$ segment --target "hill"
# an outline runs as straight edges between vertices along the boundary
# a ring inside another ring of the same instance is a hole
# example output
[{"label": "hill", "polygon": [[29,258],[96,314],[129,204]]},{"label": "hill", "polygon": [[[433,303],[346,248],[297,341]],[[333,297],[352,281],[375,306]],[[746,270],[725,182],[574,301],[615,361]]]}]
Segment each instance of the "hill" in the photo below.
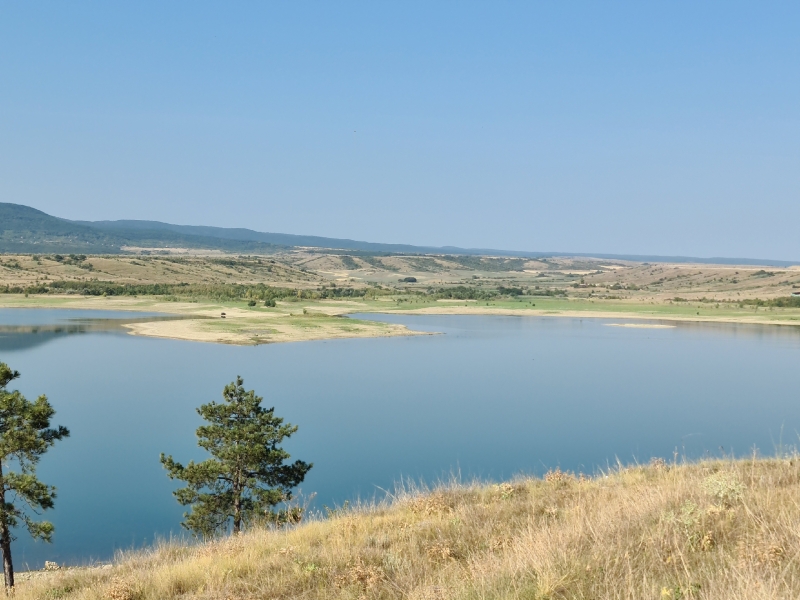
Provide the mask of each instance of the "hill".
[{"label": "hill", "polygon": [[0,252],[21,253],[71,252],[114,253],[119,252],[120,243],[114,236],[92,227],[75,223],[54,217],[31,207],[0,202]]},{"label": "hill", "polygon": [[155,221],[131,220],[109,221],[73,221],[52,216],[31,207],[8,203],[0,203],[0,253],[51,253],[118,254],[126,247],[147,248],[165,248],[174,247],[216,250],[237,253],[269,253],[295,247],[305,247],[381,253],[444,253],[479,254],[489,252],[446,247],[438,248],[364,242],[353,240],[289,234],[259,232],[247,229],[176,225]]},{"label": "hill", "polygon": [[0,203],[0,253],[46,253],[50,252],[108,254],[120,253],[126,247],[213,249],[241,253],[269,253],[294,247],[305,247],[383,253],[444,253],[479,254],[491,252],[447,247],[421,247],[403,244],[388,244],[364,242],[353,240],[289,234],[259,232],[247,229],[176,225],[155,221],[131,220],[107,221],[73,221],[52,216],[31,207],[8,203]]},{"label": "hill", "polygon": [[597,253],[580,253],[502,250],[445,246],[441,247],[378,243],[328,237],[262,232],[241,228],[177,225],[155,221],[139,220],[98,221],[73,221],[52,216],[31,207],[8,203],[0,203],[0,253],[54,253],[117,254],[123,252],[126,247],[141,248],[181,248],[215,250],[233,253],[266,254],[293,248],[310,248],[376,254],[419,254],[522,257],[527,258],[562,257],[580,257],[641,262],[791,266],[799,262],[767,259],[675,257]]},{"label": "hill", "polygon": [[449,485],[424,493],[396,492],[394,501],[313,516],[307,523],[287,528],[254,527],[243,535],[195,545],[172,543],[123,557],[113,566],[34,573],[19,584],[16,598],[106,599],[133,600],[289,598],[326,599],[380,598],[385,600],[627,598],[728,600],[732,598],[781,599],[800,598],[800,508],[796,500],[800,491],[800,464],[795,456],[772,460],[708,461],[696,464],[668,464],[659,459],[647,466],[623,467],[589,478],[553,470],[542,479],[522,479],[498,485]]},{"label": "hill", "polygon": [[51,253],[118,254],[126,247],[137,247],[160,248],[175,247],[222,250],[232,252],[271,253],[286,247],[251,239],[248,240],[174,231],[164,227],[102,227],[86,222],[76,222],[52,216],[31,207],[7,203],[0,203],[0,253]]},{"label": "hill", "polygon": [[290,234],[259,232],[243,228],[225,228],[206,226],[194,226],[176,225],[155,221],[127,220],[116,221],[80,222],[79,223],[109,232],[124,231],[167,231],[187,236],[199,236],[221,240],[231,240],[263,243],[278,246],[320,248],[383,253],[466,253],[475,254],[493,252],[486,250],[468,250],[451,247],[425,247],[402,244],[373,243],[346,239]]}]

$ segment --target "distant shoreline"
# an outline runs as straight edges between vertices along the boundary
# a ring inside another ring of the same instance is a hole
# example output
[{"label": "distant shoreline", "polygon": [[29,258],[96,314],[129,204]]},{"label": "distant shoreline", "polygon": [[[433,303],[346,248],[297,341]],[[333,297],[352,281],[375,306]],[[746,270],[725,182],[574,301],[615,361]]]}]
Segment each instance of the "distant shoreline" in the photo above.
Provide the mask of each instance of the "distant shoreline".
[{"label": "distant shoreline", "polygon": [[[761,325],[800,327],[800,311],[792,310],[777,314],[764,311],[759,314],[736,315],[722,314],[672,314],[661,304],[656,311],[652,305],[640,304],[624,306],[610,304],[600,307],[573,302],[581,307],[569,308],[569,301],[551,302],[552,306],[526,307],[437,304],[411,309],[399,308],[382,301],[331,301],[279,302],[275,309],[243,307],[241,302],[169,302],[157,298],[46,296],[0,295],[0,308],[49,308],[157,312],[178,316],[178,319],[142,321],[122,325],[131,335],[198,342],[246,345],[351,338],[366,338],[431,335],[427,332],[414,331],[403,325],[365,319],[340,318],[350,314],[449,315],[464,315],[614,319],[629,321],[661,321],[674,322]],[[649,327],[645,324],[624,323],[622,327]]]}]

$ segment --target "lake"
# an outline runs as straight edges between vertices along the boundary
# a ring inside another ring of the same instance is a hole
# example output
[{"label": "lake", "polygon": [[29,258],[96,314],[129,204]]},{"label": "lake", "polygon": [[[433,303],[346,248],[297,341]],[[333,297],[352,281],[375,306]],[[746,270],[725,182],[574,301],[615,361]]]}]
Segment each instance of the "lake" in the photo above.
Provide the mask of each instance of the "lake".
[{"label": "lake", "polygon": [[31,399],[46,393],[57,411],[55,423],[69,427],[73,436],[57,444],[40,462],[40,479],[59,488],[55,509],[46,516],[57,526],[53,545],[32,542],[21,533],[14,552],[17,569],[40,566],[44,560],[72,563],[109,559],[115,550],[133,548],[179,532],[182,510],[170,493],[177,485],[167,478],[158,460],[162,451],[183,462],[203,458],[193,432],[200,423],[194,407],[221,398],[221,389],[239,374],[277,413],[301,428],[286,445],[293,457],[315,463],[301,490],[306,495],[316,492],[315,508],[381,495],[403,477],[432,482],[458,472],[462,478],[502,479],[525,473],[541,474],[554,467],[591,473],[617,462],[648,461],[653,457],[749,454],[754,447],[769,455],[782,443],[794,446],[800,426],[800,396],[797,373],[800,362],[800,329],[776,327],[685,323],[663,329],[616,327],[613,319],[475,316],[365,315],[442,335],[324,341],[242,347],[137,337],[120,332],[43,327],[77,323],[68,319],[131,317],[131,313],[108,314],[104,311],[0,309],[0,325],[13,325],[16,329],[0,332],[0,359],[23,374],[13,385]]}]

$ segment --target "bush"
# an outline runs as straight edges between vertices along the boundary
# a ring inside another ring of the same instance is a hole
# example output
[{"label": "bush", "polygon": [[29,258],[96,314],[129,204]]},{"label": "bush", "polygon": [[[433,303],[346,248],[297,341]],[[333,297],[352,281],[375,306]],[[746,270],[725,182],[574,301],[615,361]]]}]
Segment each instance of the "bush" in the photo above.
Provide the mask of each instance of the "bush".
[{"label": "bush", "polygon": [[721,471],[708,476],[701,484],[704,491],[719,505],[729,508],[736,504],[742,499],[745,487],[735,472]]},{"label": "bush", "polygon": [[498,293],[502,295],[514,296],[518,296],[523,295],[523,290],[518,287],[510,287],[498,286]]},{"label": "bush", "polygon": [[800,308],[800,296],[789,296],[787,297],[780,297],[764,300],[759,298],[751,299],[745,299],[740,302],[740,305],[748,306],[765,307],[792,308]]},{"label": "bush", "polygon": [[454,287],[440,288],[432,290],[431,295],[438,299],[476,300],[486,300],[495,298],[498,295],[496,291],[484,290],[463,286],[456,286]]}]

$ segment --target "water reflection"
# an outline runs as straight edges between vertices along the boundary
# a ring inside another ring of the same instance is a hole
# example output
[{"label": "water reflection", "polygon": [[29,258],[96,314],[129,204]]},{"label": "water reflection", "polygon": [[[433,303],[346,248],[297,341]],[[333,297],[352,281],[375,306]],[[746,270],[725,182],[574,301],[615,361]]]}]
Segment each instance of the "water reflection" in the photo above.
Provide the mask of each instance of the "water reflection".
[{"label": "water reflection", "polygon": [[[59,323],[41,324],[0,324],[0,352],[33,348],[67,335],[103,332],[126,332],[126,325],[137,323],[160,321],[194,319],[204,319],[209,317],[188,315],[154,315],[137,317],[126,316],[119,318],[68,318]],[[0,311],[0,320],[4,317],[9,310]],[[60,315],[69,311],[59,311]],[[18,319],[21,315],[14,315]]]}]

